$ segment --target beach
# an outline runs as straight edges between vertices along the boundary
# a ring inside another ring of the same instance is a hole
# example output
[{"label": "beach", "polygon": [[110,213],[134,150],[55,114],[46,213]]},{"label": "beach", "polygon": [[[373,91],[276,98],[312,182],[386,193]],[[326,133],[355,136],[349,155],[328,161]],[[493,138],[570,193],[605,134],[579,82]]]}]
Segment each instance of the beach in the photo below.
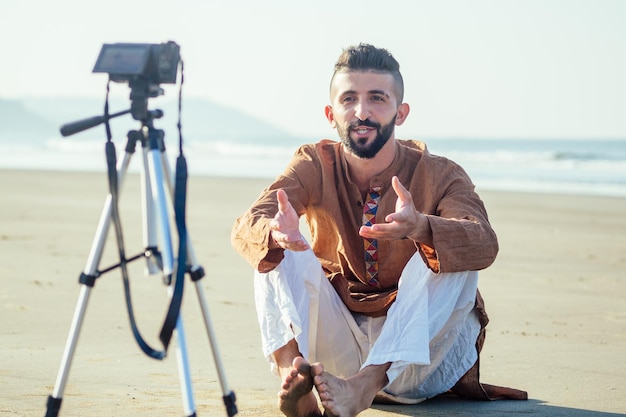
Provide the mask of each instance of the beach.
[{"label": "beach", "polygon": [[[376,406],[360,414],[366,417],[399,416],[626,416],[626,361],[626,198],[572,195],[479,191],[499,238],[500,252],[495,264],[480,274],[479,285],[491,320],[481,358],[481,381],[528,391],[529,401],[472,402],[451,398],[437,398],[415,406]],[[86,263],[107,192],[105,173],[16,170],[0,170],[0,211],[0,416],[44,416],[46,399],[52,393],[81,287],[77,280]],[[262,353],[253,297],[251,268],[230,246],[230,230],[234,221],[253,201],[269,180],[190,176],[188,189],[187,222],[196,257],[207,273],[200,283],[206,295],[227,384],[235,392],[240,416],[277,416],[276,397],[280,380],[271,374]],[[127,315],[120,271],[116,270],[100,276],[92,290],[63,398],[60,416],[132,416],[183,415],[174,340],[169,355],[163,362],[150,359],[142,353],[132,337]],[[182,312],[198,416],[225,416],[220,384],[194,286],[187,279]],[[143,276],[143,261],[137,261],[130,267],[134,306],[140,330],[149,343],[158,348],[158,334],[167,308],[168,296],[160,277]],[[127,255],[142,252],[140,187],[138,175],[132,174],[124,181],[120,206]],[[110,232],[102,262],[102,267],[116,263],[115,242]]]}]

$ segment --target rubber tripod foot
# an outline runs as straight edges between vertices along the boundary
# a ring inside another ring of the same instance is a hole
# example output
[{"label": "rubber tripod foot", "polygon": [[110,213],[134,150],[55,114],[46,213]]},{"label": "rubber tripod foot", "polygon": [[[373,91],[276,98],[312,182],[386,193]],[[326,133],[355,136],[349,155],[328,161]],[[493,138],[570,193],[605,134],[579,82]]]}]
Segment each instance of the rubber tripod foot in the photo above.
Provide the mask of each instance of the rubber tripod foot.
[{"label": "rubber tripod foot", "polygon": [[49,396],[47,402],[47,410],[45,416],[46,417],[57,417],[61,406],[62,398],[55,398],[51,396]]}]

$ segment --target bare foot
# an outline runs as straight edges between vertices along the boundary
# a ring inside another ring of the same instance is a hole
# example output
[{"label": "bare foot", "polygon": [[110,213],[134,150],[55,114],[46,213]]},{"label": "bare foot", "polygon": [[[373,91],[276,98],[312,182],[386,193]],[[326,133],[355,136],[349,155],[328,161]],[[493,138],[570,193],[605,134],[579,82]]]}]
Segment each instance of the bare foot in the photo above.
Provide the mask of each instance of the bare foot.
[{"label": "bare foot", "polygon": [[389,364],[368,366],[355,375],[347,379],[342,379],[324,371],[323,365],[320,363],[311,364],[311,372],[315,386],[325,411],[325,416],[336,417],[353,417],[362,411],[370,407],[377,392],[387,384],[386,370],[389,368]]},{"label": "bare foot", "polygon": [[302,357],[297,357],[293,360],[291,370],[285,375],[282,383],[281,390],[278,394],[279,399],[278,404],[280,411],[288,417],[305,417],[322,416],[321,412],[318,406],[317,400],[313,392],[313,378],[311,374],[309,363],[305,361]]}]

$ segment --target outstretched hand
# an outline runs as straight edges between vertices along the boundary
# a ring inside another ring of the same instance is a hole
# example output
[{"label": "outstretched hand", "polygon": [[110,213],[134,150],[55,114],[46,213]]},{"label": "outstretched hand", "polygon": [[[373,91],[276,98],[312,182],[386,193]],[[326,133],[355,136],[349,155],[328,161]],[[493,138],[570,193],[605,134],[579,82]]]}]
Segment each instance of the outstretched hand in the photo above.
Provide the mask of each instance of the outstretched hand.
[{"label": "outstretched hand", "polygon": [[392,186],[398,197],[396,203],[395,212],[388,215],[384,219],[386,223],[377,223],[371,226],[361,226],[359,233],[362,236],[370,239],[391,240],[396,240],[408,238],[417,241],[423,242],[429,240],[430,228],[425,215],[417,211],[414,205],[411,194],[403,185],[395,175],[392,179]]},{"label": "outstretched hand", "polygon": [[270,223],[271,234],[272,238],[277,245],[284,249],[296,251],[303,251],[309,249],[309,245],[300,232],[299,227],[299,217],[295,210],[289,201],[285,191],[281,189],[277,191],[278,211],[273,219]]}]

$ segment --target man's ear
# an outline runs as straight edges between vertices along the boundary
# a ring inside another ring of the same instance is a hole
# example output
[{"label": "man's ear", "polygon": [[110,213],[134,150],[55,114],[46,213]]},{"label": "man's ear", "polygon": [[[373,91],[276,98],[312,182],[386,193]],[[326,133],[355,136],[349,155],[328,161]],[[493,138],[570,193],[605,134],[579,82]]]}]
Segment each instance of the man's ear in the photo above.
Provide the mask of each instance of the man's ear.
[{"label": "man's ear", "polygon": [[405,103],[403,103],[399,105],[396,118],[395,125],[398,126],[402,125],[404,123],[410,112],[410,108],[409,104]]},{"label": "man's ear", "polygon": [[328,105],[326,106],[325,107],[325,115],[330,124],[331,124],[332,128],[336,128],[336,122],[334,118],[333,109],[332,111],[332,106]]}]

